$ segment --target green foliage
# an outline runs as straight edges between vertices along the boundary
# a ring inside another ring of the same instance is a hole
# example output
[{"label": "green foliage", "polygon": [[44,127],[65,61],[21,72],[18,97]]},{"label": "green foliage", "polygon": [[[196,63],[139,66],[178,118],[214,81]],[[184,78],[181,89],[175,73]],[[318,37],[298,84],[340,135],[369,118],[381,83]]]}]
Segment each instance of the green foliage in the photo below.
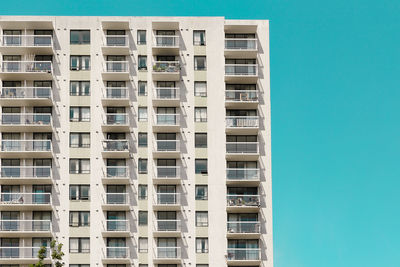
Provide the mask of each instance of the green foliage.
[{"label": "green foliage", "polygon": [[[55,267],[62,267],[65,263],[61,261],[64,255],[62,251],[63,244],[62,243],[58,243],[55,239],[50,242],[50,249],[51,257],[54,262]],[[44,267],[45,265],[43,262],[45,258],[49,256],[47,253],[49,251],[46,246],[41,246],[37,254],[38,262],[34,264],[31,264],[28,266],[33,267]]]}]

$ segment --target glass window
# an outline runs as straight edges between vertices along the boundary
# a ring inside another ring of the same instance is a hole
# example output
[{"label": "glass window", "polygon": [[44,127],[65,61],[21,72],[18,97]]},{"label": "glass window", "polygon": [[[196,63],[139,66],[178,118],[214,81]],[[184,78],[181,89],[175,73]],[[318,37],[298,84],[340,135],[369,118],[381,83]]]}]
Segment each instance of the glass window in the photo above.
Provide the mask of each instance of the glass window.
[{"label": "glass window", "polygon": [[148,212],[146,211],[139,211],[138,216],[139,214],[139,225],[140,225],[144,226],[148,224]]},{"label": "glass window", "polygon": [[148,251],[148,238],[144,238],[140,237],[139,240],[139,253],[147,253]]},{"label": "glass window", "polygon": [[70,81],[70,95],[73,96],[89,96],[90,94],[90,81]]},{"label": "glass window", "polygon": [[146,30],[138,30],[137,33],[137,44],[141,44],[142,45],[146,44]]},{"label": "glass window", "polygon": [[139,81],[138,84],[138,95],[141,96],[146,96],[147,94],[147,82],[145,81]]},{"label": "glass window", "polygon": [[206,42],[205,35],[205,31],[203,30],[196,30],[194,31],[193,32],[193,43],[194,45],[203,46],[207,43],[204,42]]},{"label": "glass window", "polygon": [[148,140],[147,142],[148,138],[147,133],[138,133],[138,146],[141,147],[147,147],[148,143]]},{"label": "glass window", "polygon": [[147,107],[139,107],[138,110],[138,121],[140,121],[144,122],[148,121]]},{"label": "glass window", "polygon": [[197,96],[206,97],[207,95],[207,83],[205,82],[195,82],[194,85],[194,95]]},{"label": "glass window", "polygon": [[195,107],[195,122],[207,122],[207,108],[205,107]]},{"label": "glass window", "polygon": [[198,200],[207,200],[208,198],[208,189],[207,185],[196,185],[195,188],[195,199]]},{"label": "glass window", "polygon": [[206,211],[196,211],[196,217],[195,219],[196,227],[207,227],[208,225],[208,212]]},{"label": "glass window", "polygon": [[70,107],[70,121],[73,122],[89,122],[90,120],[90,107]]},{"label": "glass window", "polygon": [[89,200],[89,196],[90,186],[88,185],[70,185],[70,200]]},{"label": "glass window", "polygon": [[70,44],[90,44],[90,30],[71,30],[70,33]]},{"label": "glass window", "polygon": [[207,159],[195,159],[195,173],[198,174],[206,174],[208,173],[207,166]]},{"label": "glass window", "polygon": [[196,264],[196,267],[207,267],[210,265],[206,264]]},{"label": "glass window", "polygon": [[141,174],[146,174],[147,172],[147,159],[139,159],[138,162],[138,172]]},{"label": "glass window", "polygon": [[195,133],[195,147],[198,148],[207,148],[207,133]]},{"label": "glass window", "polygon": [[70,243],[69,241],[70,248],[69,252],[72,253],[89,253],[90,251],[90,239],[88,238],[70,238]]},{"label": "glass window", "polygon": [[70,58],[70,70],[90,70],[90,56],[86,56],[80,55],[79,56],[75,55],[71,55]]},{"label": "glass window", "polygon": [[138,58],[138,70],[147,70],[147,56],[143,56],[139,55]]},{"label": "glass window", "polygon": [[196,253],[208,253],[208,238],[196,238]]},{"label": "glass window", "polygon": [[89,174],[90,172],[90,159],[70,159],[70,174]]},{"label": "glass window", "polygon": [[90,218],[90,212],[88,211],[70,211],[70,214],[69,225],[72,227],[89,226]]},{"label": "glass window", "polygon": [[194,69],[197,70],[206,70],[206,57],[204,56],[195,56],[194,59]]},{"label": "glass window", "polygon": [[147,185],[139,185],[138,188],[138,196],[139,200],[143,200],[147,199]]},{"label": "glass window", "polygon": [[73,148],[89,148],[90,146],[90,133],[70,133],[70,147]]}]

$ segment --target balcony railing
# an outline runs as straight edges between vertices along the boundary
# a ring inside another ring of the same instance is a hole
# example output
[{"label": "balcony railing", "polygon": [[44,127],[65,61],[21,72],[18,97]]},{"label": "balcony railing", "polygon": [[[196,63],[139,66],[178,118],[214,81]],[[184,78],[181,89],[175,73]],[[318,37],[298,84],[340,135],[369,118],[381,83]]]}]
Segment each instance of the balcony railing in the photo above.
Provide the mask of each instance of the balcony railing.
[{"label": "balcony railing", "polygon": [[155,61],[153,65],[153,72],[162,73],[176,73],[180,71],[180,66],[179,61]]},{"label": "balcony railing", "polygon": [[257,69],[258,65],[256,64],[225,64],[225,76],[257,76]]},{"label": "balcony railing", "polygon": [[105,38],[105,46],[110,47],[121,47],[128,46],[128,36],[126,35],[106,35]]},{"label": "balcony railing", "polygon": [[157,247],[155,253],[156,251],[156,255],[155,255],[157,259],[180,259],[181,257],[181,248],[179,247]]},{"label": "balcony railing", "polygon": [[52,73],[52,62],[50,61],[3,61],[2,64],[2,72],[9,73],[27,73],[25,72],[34,73]]},{"label": "balcony railing", "polygon": [[124,99],[129,97],[128,93],[128,89],[125,87],[107,87],[106,89],[106,93],[105,98],[108,99]]},{"label": "balcony railing", "polygon": [[127,140],[107,140],[103,141],[103,151],[110,152],[116,152],[129,151],[129,144]]},{"label": "balcony railing", "polygon": [[106,247],[106,258],[113,259],[120,259],[129,258],[129,248],[127,247]]},{"label": "balcony railing", "polygon": [[228,194],[227,197],[227,205],[231,207],[239,206],[258,207],[260,206],[260,196],[258,195],[234,195]]},{"label": "balcony railing", "polygon": [[156,231],[163,232],[170,232],[181,231],[181,221],[179,220],[156,220],[155,229]]},{"label": "balcony railing", "polygon": [[[0,258],[3,259],[13,259],[17,258],[26,259],[36,259],[39,251],[42,248],[38,247],[0,247]],[[50,248],[46,248],[45,257],[46,259],[50,258],[51,253]]]},{"label": "balcony railing", "polygon": [[179,114],[163,114],[157,113],[159,114],[155,114],[155,122],[157,126],[175,126],[179,125],[179,118],[180,118]]},{"label": "balcony railing", "polygon": [[106,116],[106,124],[109,125],[124,125],[128,123],[128,114],[124,113],[107,113]]},{"label": "balcony railing", "polygon": [[0,194],[1,198],[1,204],[11,205],[15,204],[22,205],[36,205],[51,204],[51,194],[49,193],[2,193]]},{"label": "balcony railing", "polygon": [[52,177],[51,168],[50,166],[1,166],[1,178],[33,178],[37,179],[50,178]]},{"label": "balcony railing", "polygon": [[244,39],[238,38],[229,38],[225,39],[225,49],[228,50],[243,50],[241,51],[250,50],[256,50],[257,48],[257,39],[250,39],[242,38]]},{"label": "balcony railing", "polygon": [[228,221],[227,224],[227,229],[228,233],[260,233],[260,222],[254,221]]},{"label": "balcony railing", "polygon": [[128,193],[106,193],[105,196],[106,194],[105,204],[117,205],[121,205],[128,204],[129,202],[129,197]]},{"label": "balcony railing", "polygon": [[105,71],[108,72],[112,73],[117,72],[115,73],[128,72],[129,70],[128,65],[128,61],[106,61],[105,64]]},{"label": "balcony railing", "polygon": [[6,99],[51,99],[52,97],[52,92],[51,87],[5,87],[1,88],[1,98]]},{"label": "balcony railing", "polygon": [[52,36],[50,35],[4,35],[1,37],[2,41],[1,42],[2,46],[9,47],[52,47]]},{"label": "balcony railing", "polygon": [[156,140],[156,147],[155,145],[156,152],[178,152],[180,147],[180,141],[178,140]]},{"label": "balcony railing", "polygon": [[51,140],[2,140],[1,143],[1,151],[6,152],[48,152],[52,151]]},{"label": "balcony railing", "polygon": [[227,179],[230,180],[235,181],[239,181],[243,180],[244,181],[248,181],[259,180],[259,169],[255,168],[228,168],[227,171]]},{"label": "balcony railing", "polygon": [[246,260],[249,261],[260,260],[260,249],[258,248],[228,248],[227,251],[227,260],[232,261],[242,261]]},{"label": "balcony railing", "polygon": [[180,177],[180,167],[178,166],[157,166],[157,170],[156,177],[159,178],[175,178]]},{"label": "balcony railing", "polygon": [[51,231],[51,221],[49,220],[0,220],[0,231],[8,231],[12,232],[16,231],[27,232],[42,232]]},{"label": "balcony railing", "polygon": [[259,117],[257,116],[227,116],[226,119],[226,127],[231,128],[255,128],[259,127]]},{"label": "balcony railing", "polygon": [[225,101],[230,102],[257,102],[258,100],[258,92],[255,90],[226,90],[225,93]]},{"label": "balcony railing", "polygon": [[258,142],[227,142],[226,145],[226,153],[239,154],[257,154],[258,152]]},{"label": "balcony railing", "polygon": [[32,114],[24,113],[3,113],[1,116],[1,124],[4,125],[25,125],[29,126],[38,125],[51,125],[51,114],[47,113],[30,113]]},{"label": "balcony railing", "polygon": [[155,35],[154,38],[154,47],[179,47],[179,36],[165,35]]},{"label": "balcony railing", "polygon": [[175,205],[180,204],[180,194],[178,193],[156,193],[156,198],[155,200],[157,205]]},{"label": "balcony railing", "polygon": [[127,220],[107,220],[106,222],[107,226],[107,228],[106,226],[107,231],[116,232],[121,231],[129,231],[129,221]]},{"label": "balcony railing", "polygon": [[179,88],[173,87],[157,87],[156,90],[155,99],[160,100],[172,100],[179,99]]},{"label": "balcony railing", "polygon": [[106,176],[107,178],[111,178],[128,177],[129,175],[129,171],[127,166],[107,166],[106,169]]}]

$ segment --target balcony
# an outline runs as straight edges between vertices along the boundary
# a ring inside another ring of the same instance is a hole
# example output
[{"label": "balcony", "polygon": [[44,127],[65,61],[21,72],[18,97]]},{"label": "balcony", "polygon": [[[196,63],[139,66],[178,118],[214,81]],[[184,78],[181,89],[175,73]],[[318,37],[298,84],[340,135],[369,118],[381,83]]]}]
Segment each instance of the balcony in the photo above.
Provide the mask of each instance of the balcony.
[{"label": "balcony", "polygon": [[19,106],[33,105],[36,106],[52,106],[52,87],[2,87],[1,90],[0,103],[1,105],[12,106],[12,105]]},{"label": "balcony", "polygon": [[153,50],[153,54],[158,55],[156,54],[169,55],[179,55],[179,36],[165,35],[155,35],[153,39],[153,44],[152,48]]},{"label": "balcony", "polygon": [[47,158],[52,157],[52,147],[51,140],[1,140],[1,147],[0,156],[3,158]]},{"label": "balcony", "polygon": [[224,52],[225,56],[233,56],[237,58],[243,57],[242,58],[256,57],[258,52],[257,47],[257,39],[255,38],[226,38],[225,41],[225,50]]},{"label": "balcony", "polygon": [[225,64],[225,81],[230,82],[257,82],[258,76],[258,65],[256,64]]},{"label": "balcony", "polygon": [[130,232],[129,221],[127,220],[106,220],[106,224],[103,229],[102,233],[104,237],[130,237]]},{"label": "balcony", "polygon": [[227,184],[238,184],[247,185],[258,184],[260,181],[260,173],[258,168],[228,168],[227,171]]},{"label": "balcony", "polygon": [[51,237],[52,235],[51,230],[52,232],[52,222],[49,220],[0,220],[0,237]]},{"label": "balcony", "polygon": [[51,80],[53,75],[52,62],[50,61],[2,61],[1,67],[0,78],[3,79],[29,80]]},{"label": "balcony", "polygon": [[153,207],[154,210],[164,210],[169,211],[169,210],[173,211],[180,210],[181,206],[180,195],[179,193],[156,193],[154,198]]},{"label": "balcony", "polygon": [[102,102],[104,106],[129,106],[129,92],[127,87],[107,87],[104,95],[102,98]]},{"label": "balcony", "polygon": [[180,99],[179,88],[175,87],[156,87],[155,90],[154,94],[153,101],[154,106],[162,106],[166,107],[171,106],[179,106],[180,102]]},{"label": "balcony", "polygon": [[0,184],[52,184],[52,173],[51,166],[1,166],[0,180]]},{"label": "balcony", "polygon": [[129,62],[127,61],[106,61],[104,67],[102,74],[103,79],[108,80],[129,80]]},{"label": "balcony", "polygon": [[50,113],[1,113],[0,131],[5,132],[52,132],[52,117]]},{"label": "balcony", "polygon": [[[38,259],[37,258],[38,251],[40,250],[40,247],[0,247],[0,263],[3,264],[32,264],[37,263]],[[51,253],[50,248],[47,248],[46,252],[46,256],[43,262],[45,264],[51,264],[51,260],[50,257]]]},{"label": "balcony", "polygon": [[105,158],[129,158],[129,144],[128,140],[104,140],[103,143],[103,147],[102,156]]},{"label": "balcony", "polygon": [[179,220],[161,220],[157,219],[155,221],[153,235],[156,237],[180,237],[181,235],[181,221]]},{"label": "balcony", "polygon": [[131,259],[130,261],[129,248],[127,247],[106,247],[106,248],[105,252],[103,256],[103,260],[102,260],[104,264],[115,264],[130,263]]},{"label": "balcony", "polygon": [[155,61],[153,64],[153,69],[152,73],[153,77],[153,80],[157,81],[179,81],[180,79],[180,65],[179,61]]},{"label": "balcony", "polygon": [[130,182],[129,170],[127,166],[106,166],[105,172],[102,179],[103,179],[103,184],[129,184]]},{"label": "balcony", "polygon": [[155,184],[179,184],[181,181],[180,172],[181,168],[178,166],[157,166],[155,176],[153,180]]},{"label": "balcony", "polygon": [[21,54],[25,53],[38,54],[53,54],[53,37],[50,35],[2,35],[1,38],[0,52],[4,54]]},{"label": "balcony", "polygon": [[254,134],[258,133],[259,127],[259,117],[257,116],[227,116],[226,119],[226,132],[229,133],[238,133],[249,134],[253,133]]},{"label": "balcony", "polygon": [[129,210],[130,208],[129,197],[128,193],[105,193],[105,195],[103,198],[103,210],[114,210],[118,209],[123,210]]},{"label": "balcony", "polygon": [[260,234],[260,226],[261,226],[260,222],[254,221],[228,221],[227,224],[227,237],[237,238],[241,239],[250,238],[258,238]]},{"label": "balcony", "polygon": [[1,193],[0,206],[0,211],[13,210],[21,210],[19,211],[28,210],[52,210],[52,206],[51,195],[50,193]]},{"label": "balcony", "polygon": [[102,49],[103,55],[129,55],[129,40],[128,35],[105,35],[104,42],[102,46]]},{"label": "balcony", "polygon": [[157,264],[179,264],[181,261],[181,248],[179,247],[157,247],[154,252],[155,252],[153,262]]},{"label": "balcony", "polygon": [[102,128],[103,128],[103,131],[110,132],[128,132],[129,130],[129,122],[128,118],[129,118],[127,113],[107,113],[104,120]]},{"label": "balcony", "polygon": [[253,211],[257,212],[261,206],[260,197],[259,195],[234,195],[228,194],[227,197],[227,210],[230,211]]},{"label": "balcony", "polygon": [[252,108],[256,108],[259,102],[258,93],[258,91],[254,90],[226,90],[225,93],[225,106],[228,107],[235,108],[239,107],[244,106],[247,108],[252,107]]},{"label": "balcony", "polygon": [[153,157],[156,158],[180,158],[180,141],[178,140],[156,140],[154,145],[153,148]]},{"label": "balcony", "polygon": [[261,252],[259,248],[228,248],[227,251],[227,261],[228,265],[256,265],[260,264],[261,260]]},{"label": "balcony", "polygon": [[156,132],[179,132],[180,130],[180,115],[178,114],[163,114],[159,113],[154,115],[153,131]]},{"label": "balcony", "polygon": [[227,142],[226,145],[226,158],[230,160],[239,160],[241,159],[254,160],[258,159],[259,155],[259,143],[257,142]]}]

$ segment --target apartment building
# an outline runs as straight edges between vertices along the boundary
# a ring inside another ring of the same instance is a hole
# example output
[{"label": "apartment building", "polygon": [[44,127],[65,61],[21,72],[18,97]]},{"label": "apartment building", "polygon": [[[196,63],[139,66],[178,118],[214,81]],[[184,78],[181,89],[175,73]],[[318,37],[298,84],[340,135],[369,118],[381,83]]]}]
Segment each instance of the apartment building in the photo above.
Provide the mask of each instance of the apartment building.
[{"label": "apartment building", "polygon": [[[65,266],[80,267],[98,266],[119,267],[130,266],[187,267],[256,266],[273,267],[271,182],[270,111],[268,21],[254,20],[228,20],[223,17],[84,17],[0,16],[1,91],[0,96],[0,166],[0,267],[26,266],[37,261],[36,256],[40,246],[48,246],[53,238],[63,244]],[[50,253],[46,253],[45,264],[51,265]]]}]

